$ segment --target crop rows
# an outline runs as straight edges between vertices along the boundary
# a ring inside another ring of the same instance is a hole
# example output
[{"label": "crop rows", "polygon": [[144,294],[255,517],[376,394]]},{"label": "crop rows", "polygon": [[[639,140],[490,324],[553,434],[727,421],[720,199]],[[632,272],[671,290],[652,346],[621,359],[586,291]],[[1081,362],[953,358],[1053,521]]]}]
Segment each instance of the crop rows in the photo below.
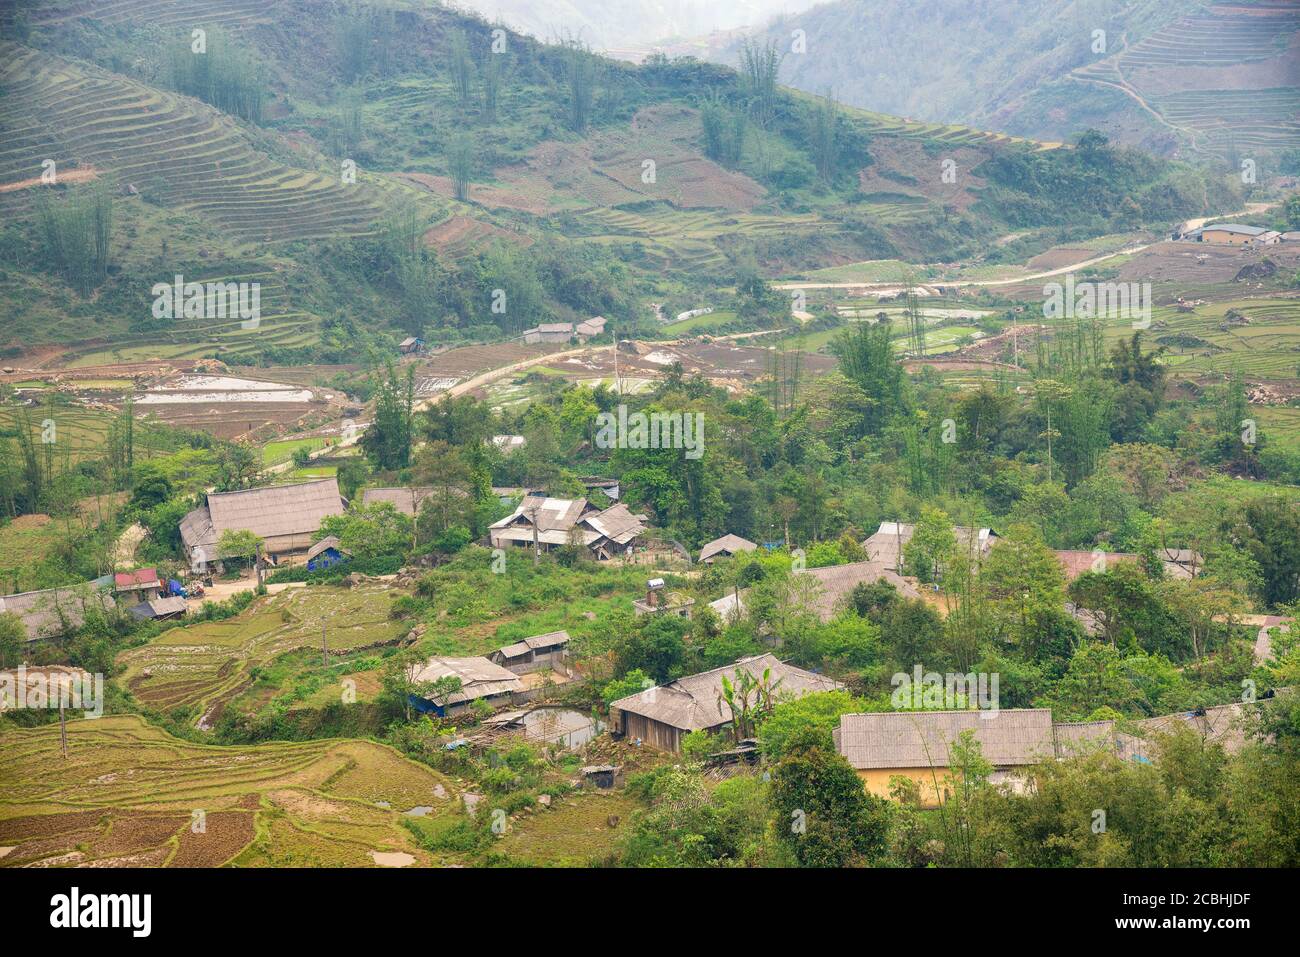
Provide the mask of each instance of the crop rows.
[{"label": "crop rows", "polygon": [[[10,44],[0,46],[0,81],[7,94],[0,103],[0,129],[5,135],[0,151],[0,182],[25,180],[40,175],[44,159],[53,159],[65,170],[74,162],[94,166],[162,204],[189,208],[246,241],[316,238],[365,231],[379,210],[357,187],[345,187],[320,174],[279,165],[255,150],[235,121],[197,101],[165,91],[154,90],[127,79]],[[6,194],[12,202],[25,200],[30,189]]]}]

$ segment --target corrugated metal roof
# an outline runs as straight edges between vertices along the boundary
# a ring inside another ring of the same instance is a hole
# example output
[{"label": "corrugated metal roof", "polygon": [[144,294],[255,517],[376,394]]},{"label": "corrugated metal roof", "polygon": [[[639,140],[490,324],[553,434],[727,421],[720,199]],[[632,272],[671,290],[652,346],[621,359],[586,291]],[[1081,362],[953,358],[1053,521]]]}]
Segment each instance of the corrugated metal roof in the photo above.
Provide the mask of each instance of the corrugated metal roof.
[{"label": "corrugated metal roof", "polygon": [[93,584],[93,583],[0,596],[0,613],[14,613],[23,623],[29,640],[58,636],[65,631],[64,621],[69,631],[83,624],[87,608],[108,610],[116,606],[113,597]]},{"label": "corrugated metal roof", "polygon": [[432,657],[411,677],[418,682],[434,682],[441,678],[451,676],[459,677],[462,683],[461,690],[435,700],[441,705],[456,704],[480,698],[521,690],[522,684],[517,675],[483,657]]},{"label": "corrugated metal roof", "polygon": [[981,746],[983,757],[996,767],[1030,765],[1055,756],[1051,709],[1010,709],[995,711],[892,712],[842,715],[838,739],[839,752],[857,769],[950,767],[950,748],[962,732],[971,730]]},{"label": "corrugated metal roof", "polygon": [[315,544],[307,551],[306,558],[309,561],[332,548],[342,554],[348,554],[341,546],[340,541],[337,536],[327,536]]}]

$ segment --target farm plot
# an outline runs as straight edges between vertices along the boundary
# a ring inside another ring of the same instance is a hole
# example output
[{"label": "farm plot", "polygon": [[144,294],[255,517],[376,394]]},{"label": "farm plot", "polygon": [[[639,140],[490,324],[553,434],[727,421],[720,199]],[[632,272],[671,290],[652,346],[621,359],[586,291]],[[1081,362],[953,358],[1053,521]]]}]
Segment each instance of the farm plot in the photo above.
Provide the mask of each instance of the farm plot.
[{"label": "farm plot", "polygon": [[[0,152],[0,182],[22,181],[40,173],[42,160],[54,156],[67,165],[93,166],[163,205],[181,207],[213,221],[246,242],[317,238],[365,232],[380,213],[368,187],[345,188],[329,177],[275,163],[258,151],[233,119],[193,99],[150,88],[116,74],[10,43],[0,44],[0,81],[7,93],[0,105],[0,128],[6,132]],[[29,189],[0,194],[7,212],[31,202]]]},{"label": "farm plot", "polygon": [[[1300,299],[1239,299],[1196,306],[1192,312],[1181,313],[1168,306],[1158,306],[1152,309],[1153,326],[1148,334],[1156,344],[1165,345],[1168,350],[1165,361],[1179,373],[1225,373],[1239,369],[1248,377],[1267,379],[1291,379],[1300,371]],[[1132,335],[1131,323],[1117,322],[1107,328],[1106,335],[1111,341]]]},{"label": "farm plot", "polygon": [[796,240],[800,237],[837,231],[839,227],[812,213],[783,216],[715,210],[678,210],[665,203],[635,210],[604,208],[593,209],[573,218],[577,227],[570,231],[570,237],[603,245],[633,247],[648,264],[663,268],[675,265],[698,271],[726,267],[727,259],[720,244],[740,234],[754,239]]},{"label": "farm plot", "polygon": [[160,710],[182,709],[198,717],[200,728],[210,728],[227,704],[254,682],[256,669],[280,655],[302,647],[320,648],[323,634],[331,653],[341,653],[393,642],[405,632],[405,626],[388,618],[393,593],[376,586],[352,589],[312,586],[287,591],[259,603],[232,619],[170,629],[146,645],[123,652],[117,660],[123,671],[119,679],[143,705]]},{"label": "farm plot", "polygon": [[448,814],[457,797],[450,780],[380,744],[358,740],[331,740],[246,747],[215,747],[184,742],[130,714],[68,722],[68,757],[62,757],[57,725],[0,734],[0,778],[7,783],[0,804],[0,844],[10,849],[0,860],[0,866],[374,866],[377,855],[404,854],[422,865],[430,862],[401,825],[401,811],[419,806]]},{"label": "farm plot", "polygon": [[435,380],[444,378],[461,380],[494,369],[535,358],[557,350],[556,346],[538,344],[530,345],[518,341],[485,345],[461,347],[429,357],[420,363],[417,372],[417,379],[424,377]]},{"label": "farm plot", "polygon": [[218,375],[185,375],[159,384],[136,396],[134,400],[138,414],[156,419],[173,426],[206,431],[223,438],[234,438],[268,425],[274,427],[308,425],[311,416],[328,418],[337,403],[327,399],[334,393],[276,382]]}]

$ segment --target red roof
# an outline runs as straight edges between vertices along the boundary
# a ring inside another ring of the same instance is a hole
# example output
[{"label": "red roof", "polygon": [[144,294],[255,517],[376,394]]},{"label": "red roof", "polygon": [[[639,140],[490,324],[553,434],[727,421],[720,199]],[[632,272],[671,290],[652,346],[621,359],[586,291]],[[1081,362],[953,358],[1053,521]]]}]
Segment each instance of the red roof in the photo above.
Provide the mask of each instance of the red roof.
[{"label": "red roof", "polygon": [[127,588],[159,584],[158,571],[154,568],[146,568],[124,573],[118,573],[114,575],[115,587],[121,588]]}]

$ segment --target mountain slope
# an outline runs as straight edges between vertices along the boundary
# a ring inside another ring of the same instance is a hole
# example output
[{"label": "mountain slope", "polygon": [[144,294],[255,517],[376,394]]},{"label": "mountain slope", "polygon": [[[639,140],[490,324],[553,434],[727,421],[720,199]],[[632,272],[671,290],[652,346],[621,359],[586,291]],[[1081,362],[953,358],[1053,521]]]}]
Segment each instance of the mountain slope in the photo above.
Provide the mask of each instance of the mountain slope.
[{"label": "mountain slope", "polygon": [[[713,295],[744,277],[793,274],[870,258],[930,262],[982,256],[1009,233],[1033,252],[1059,241],[1185,218],[1216,202],[1218,186],[1194,172],[1095,144],[1086,153],[961,126],[925,123],[833,104],[775,86],[757,98],[733,70],[695,60],[655,58],[638,67],[510,34],[501,55],[486,21],[421,3],[322,6],[305,0],[192,0],[176,5],[137,0],[101,4],[54,0],[4,24],[6,66],[0,76],[0,201],[14,220],[2,235],[0,292],[12,304],[2,336],[8,343],[76,339],[261,361],[352,361],[367,341],[387,349],[392,336],[418,333],[435,342],[509,337],[539,322],[605,315],[625,328],[654,327],[648,302]],[[111,264],[91,295],[80,296],[51,268],[50,237],[37,213],[37,193],[63,203],[82,191],[79,175],[116,184]],[[202,279],[266,277],[274,321],[251,335],[237,324],[157,319],[149,313],[149,287],[179,274]],[[195,60],[189,36],[200,24],[223,59]],[[57,158],[63,181],[43,192],[38,179],[44,158]],[[197,62],[220,80],[180,94]],[[352,163],[356,185],[339,176]]]},{"label": "mountain slope", "polygon": [[[782,81],[812,92],[831,90],[847,102],[936,122],[961,122],[1043,139],[1065,139],[1090,126],[1115,138],[1169,154],[1184,150],[1224,153],[1234,135],[1238,145],[1272,150],[1296,145],[1296,88],[1300,83],[1300,5],[1293,0],[1213,4],[1189,0],[979,0],[971,3],[840,0],[774,22],[757,34],[789,52],[794,31],[804,31],[807,53],[785,53],[781,73]],[[721,62],[737,62],[741,40],[731,40],[707,53]]]}]

